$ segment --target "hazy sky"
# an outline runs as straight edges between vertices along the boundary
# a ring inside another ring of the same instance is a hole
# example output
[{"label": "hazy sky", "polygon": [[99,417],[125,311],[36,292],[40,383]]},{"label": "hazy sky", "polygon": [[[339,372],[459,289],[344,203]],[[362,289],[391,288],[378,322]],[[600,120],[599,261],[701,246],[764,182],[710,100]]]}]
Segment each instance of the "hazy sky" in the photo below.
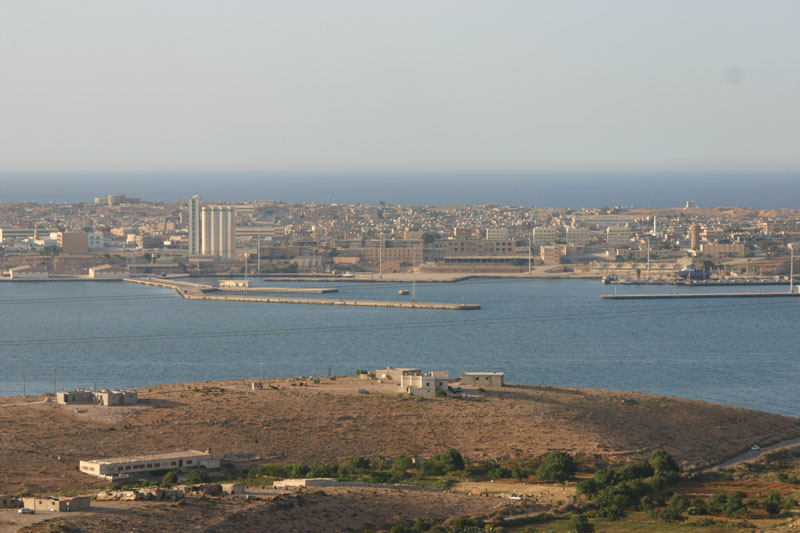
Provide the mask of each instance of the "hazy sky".
[{"label": "hazy sky", "polygon": [[539,170],[636,169],[800,169],[800,1],[742,1],[728,0],[648,1],[362,0],[287,1],[241,0],[141,0],[122,2],[103,0],[0,0],[0,171],[235,171],[377,169],[535,169]]}]

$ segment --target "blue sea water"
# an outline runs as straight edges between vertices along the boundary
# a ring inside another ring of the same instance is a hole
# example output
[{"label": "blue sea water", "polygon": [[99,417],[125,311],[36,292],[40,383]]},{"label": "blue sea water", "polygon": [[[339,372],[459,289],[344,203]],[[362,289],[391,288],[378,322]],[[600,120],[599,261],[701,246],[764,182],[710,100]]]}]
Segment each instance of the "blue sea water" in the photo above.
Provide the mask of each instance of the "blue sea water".
[{"label": "blue sea water", "polygon": [[605,206],[680,207],[688,200],[695,200],[701,207],[740,206],[760,209],[797,208],[800,195],[800,172],[549,172],[467,171],[439,172],[364,171],[350,172],[168,173],[0,173],[0,202],[90,202],[97,196],[119,193],[149,201],[163,202],[185,200],[194,194],[201,194],[206,201],[237,201],[272,200],[294,202],[377,204],[380,200],[392,204],[419,205],[470,205],[493,204],[519,206],[597,208]]},{"label": "blue sea water", "polygon": [[[418,300],[481,303],[478,311],[452,311],[186,301],[169,290],[116,282],[0,282],[0,396],[21,395],[25,386],[29,395],[52,391],[55,370],[58,390],[76,387],[137,387],[165,383],[258,377],[261,364],[265,377],[313,375],[352,375],[357,368],[373,369],[393,365],[449,370],[452,375],[475,370],[504,371],[511,382],[638,391],[707,400],[800,417],[799,298],[644,301],[602,301],[599,296],[612,290],[595,280],[475,280],[449,284],[417,284]],[[410,285],[393,283],[345,282],[324,285],[341,289],[333,298],[408,299],[396,292]],[[679,292],[698,289],[667,286],[646,288],[648,292]],[[619,287],[617,291],[642,292],[640,287]],[[776,287],[755,287],[750,290],[784,290]]]}]

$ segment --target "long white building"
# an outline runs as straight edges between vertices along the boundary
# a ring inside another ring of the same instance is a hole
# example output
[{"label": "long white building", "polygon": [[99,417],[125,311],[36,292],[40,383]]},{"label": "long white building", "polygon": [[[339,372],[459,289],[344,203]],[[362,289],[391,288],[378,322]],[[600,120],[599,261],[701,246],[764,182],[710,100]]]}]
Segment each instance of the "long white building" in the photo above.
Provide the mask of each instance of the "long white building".
[{"label": "long white building", "polygon": [[235,247],[235,211],[233,207],[225,206],[204,206],[201,210],[201,254],[214,256],[220,258],[229,259],[234,255]]}]

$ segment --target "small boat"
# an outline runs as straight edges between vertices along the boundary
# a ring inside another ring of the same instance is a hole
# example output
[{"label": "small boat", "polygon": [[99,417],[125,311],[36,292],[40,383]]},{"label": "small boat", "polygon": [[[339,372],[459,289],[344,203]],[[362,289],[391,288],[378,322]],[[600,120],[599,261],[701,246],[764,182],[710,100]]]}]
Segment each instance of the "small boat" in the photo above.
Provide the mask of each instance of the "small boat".
[{"label": "small boat", "polygon": [[601,280],[603,284],[609,284],[620,279],[618,277],[616,274],[609,274],[611,275],[603,276]]},{"label": "small boat", "polygon": [[402,290],[398,290],[398,294],[401,295],[409,295],[409,290],[404,290],[400,289]]}]

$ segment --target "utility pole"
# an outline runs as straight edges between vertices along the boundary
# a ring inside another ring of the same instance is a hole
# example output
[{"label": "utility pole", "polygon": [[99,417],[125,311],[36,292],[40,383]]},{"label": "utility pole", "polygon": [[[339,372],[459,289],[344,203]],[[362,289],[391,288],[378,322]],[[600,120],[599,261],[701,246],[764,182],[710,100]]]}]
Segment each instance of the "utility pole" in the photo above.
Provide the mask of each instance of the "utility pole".
[{"label": "utility pole", "polygon": [[257,272],[260,276],[260,230],[257,234]]},{"label": "utility pole", "polygon": [[25,397],[27,396],[26,391],[26,375],[23,375],[23,397]]},{"label": "utility pole", "polygon": [[54,389],[53,393],[55,397],[57,393],[57,371],[58,370],[54,369]]},{"label": "utility pole", "polygon": [[263,380],[263,362],[261,362],[259,363],[260,371],[260,379]]},{"label": "utility pole", "polygon": [[794,263],[793,256],[793,243],[788,243],[788,247],[790,250],[790,293],[794,293],[793,284],[794,277],[793,270]]},{"label": "utility pole", "polygon": [[529,237],[529,247],[528,268],[528,273],[530,274],[532,270],[532,240],[530,236]]}]

